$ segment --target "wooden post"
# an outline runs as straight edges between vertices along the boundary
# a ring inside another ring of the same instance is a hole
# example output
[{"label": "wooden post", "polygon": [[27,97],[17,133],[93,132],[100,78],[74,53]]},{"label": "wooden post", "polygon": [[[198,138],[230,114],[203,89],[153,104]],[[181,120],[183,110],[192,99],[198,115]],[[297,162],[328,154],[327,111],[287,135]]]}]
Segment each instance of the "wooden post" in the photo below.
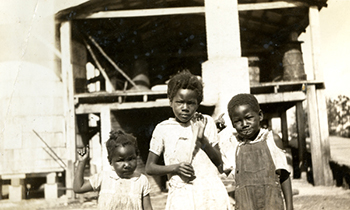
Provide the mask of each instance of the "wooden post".
[{"label": "wooden post", "polygon": [[[65,137],[67,153],[66,184],[67,188],[73,188],[74,170],[74,164],[67,164],[75,161],[75,150],[76,152],[75,143],[75,118],[74,95],[73,65],[71,64],[72,50],[71,42],[72,44],[71,29],[71,22],[62,22],[60,30],[61,44],[61,67],[63,87],[64,112],[65,120]],[[68,198],[74,198],[74,194],[73,191],[67,191],[66,194]]]},{"label": "wooden post", "polygon": [[297,102],[296,105],[296,119],[298,138],[298,151],[299,167],[301,175],[301,178],[305,178],[306,179],[307,166],[306,157],[307,150],[306,149],[305,122],[303,110],[302,102]]},{"label": "wooden post", "polygon": [[288,130],[287,115],[286,111],[285,111],[281,113],[281,125],[282,139],[284,148],[287,148],[289,143],[288,134]]},{"label": "wooden post", "polygon": [[106,143],[109,138],[109,136],[111,129],[111,118],[110,107],[108,106],[103,106],[101,109],[100,115],[101,127],[101,137],[102,155],[102,166],[103,170],[110,170],[110,165],[107,158],[107,154]]},{"label": "wooden post", "polygon": [[[329,164],[330,152],[327,114],[326,109],[326,102],[323,89],[316,90],[315,84],[307,87],[308,104],[309,116],[309,126],[311,142],[311,151],[313,171],[314,183],[316,185],[324,185],[329,186],[333,184],[333,179]],[[312,59],[313,67],[314,79],[323,81],[323,73],[319,69],[320,39],[319,28],[319,12],[317,6],[311,6],[309,9],[309,17],[310,25]]]}]

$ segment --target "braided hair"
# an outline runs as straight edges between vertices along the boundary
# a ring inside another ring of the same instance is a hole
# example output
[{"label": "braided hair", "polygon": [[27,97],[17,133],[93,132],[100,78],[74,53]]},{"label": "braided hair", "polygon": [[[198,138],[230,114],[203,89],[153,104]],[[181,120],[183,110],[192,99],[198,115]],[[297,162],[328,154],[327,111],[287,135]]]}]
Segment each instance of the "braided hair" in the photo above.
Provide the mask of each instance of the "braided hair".
[{"label": "braided hair", "polygon": [[129,134],[128,134],[121,130],[116,130],[118,131],[112,131],[110,132],[110,136],[106,143],[106,146],[108,155],[107,157],[109,161],[110,164],[114,155],[115,148],[120,147],[120,146],[125,147],[126,145],[130,145],[134,147],[136,152],[136,155],[139,155],[139,150],[138,150],[136,138],[133,135]]}]

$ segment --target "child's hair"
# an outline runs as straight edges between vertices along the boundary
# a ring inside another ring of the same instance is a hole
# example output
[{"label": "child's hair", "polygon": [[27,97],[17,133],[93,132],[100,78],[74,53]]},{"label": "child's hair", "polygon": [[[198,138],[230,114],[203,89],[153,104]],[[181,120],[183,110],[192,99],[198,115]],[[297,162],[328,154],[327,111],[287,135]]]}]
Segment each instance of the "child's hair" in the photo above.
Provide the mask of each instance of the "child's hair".
[{"label": "child's hair", "polygon": [[203,98],[203,86],[202,82],[199,78],[199,77],[192,74],[189,70],[185,69],[185,70],[179,72],[171,78],[168,84],[167,96],[171,102],[172,100],[180,88],[181,89],[189,89],[195,91],[197,94],[197,101],[199,105],[202,102]]},{"label": "child's hair", "polygon": [[257,113],[259,113],[260,109],[259,103],[254,95],[245,93],[241,93],[243,94],[238,94],[233,97],[232,98],[229,102],[228,105],[228,109],[229,117],[232,118],[234,108],[241,105],[249,105],[252,110]]},{"label": "child's hair", "polygon": [[133,135],[129,134],[128,134],[121,130],[116,130],[118,131],[112,131],[110,132],[110,136],[107,142],[106,141],[106,145],[108,156],[109,157],[107,157],[110,163],[111,163],[114,153],[116,147],[123,146],[130,145],[135,147],[136,155],[139,155],[139,150],[138,150],[136,138]]}]

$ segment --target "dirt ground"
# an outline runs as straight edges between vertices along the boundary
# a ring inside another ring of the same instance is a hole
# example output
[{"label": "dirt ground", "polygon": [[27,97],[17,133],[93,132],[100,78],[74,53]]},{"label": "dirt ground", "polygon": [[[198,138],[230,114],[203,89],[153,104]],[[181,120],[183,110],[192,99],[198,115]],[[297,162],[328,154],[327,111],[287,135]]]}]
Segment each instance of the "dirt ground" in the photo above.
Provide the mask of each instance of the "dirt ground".
[{"label": "dirt ground", "polygon": [[[293,197],[295,210],[345,210],[350,209],[350,190],[346,190],[340,187],[323,187],[325,186],[317,187],[313,186],[305,181],[298,179],[294,179],[292,182],[294,191],[299,192]],[[50,201],[46,201],[43,199],[31,199],[18,202],[10,202],[8,199],[0,200],[0,210],[7,210],[13,209],[20,210],[47,210],[62,209],[85,210],[96,209],[96,200],[94,194],[86,194],[75,200],[67,200],[64,195],[58,199]],[[164,209],[167,195],[167,193],[158,192],[151,194],[151,199],[154,210],[160,210]]]}]

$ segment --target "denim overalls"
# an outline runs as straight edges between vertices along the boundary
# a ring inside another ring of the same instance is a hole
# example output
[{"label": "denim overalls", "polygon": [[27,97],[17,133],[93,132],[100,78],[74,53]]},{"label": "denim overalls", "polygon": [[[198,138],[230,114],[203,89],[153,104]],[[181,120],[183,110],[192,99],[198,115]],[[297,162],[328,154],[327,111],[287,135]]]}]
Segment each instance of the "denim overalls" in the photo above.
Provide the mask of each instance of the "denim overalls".
[{"label": "denim overalls", "polygon": [[275,166],[271,156],[271,154],[266,141],[266,135],[264,135],[262,141],[255,142],[241,143],[238,147],[236,153],[236,169],[235,173],[236,179],[236,188],[235,192],[236,210],[280,210],[284,209],[284,205],[281,193],[281,189],[278,176],[275,172]]}]

